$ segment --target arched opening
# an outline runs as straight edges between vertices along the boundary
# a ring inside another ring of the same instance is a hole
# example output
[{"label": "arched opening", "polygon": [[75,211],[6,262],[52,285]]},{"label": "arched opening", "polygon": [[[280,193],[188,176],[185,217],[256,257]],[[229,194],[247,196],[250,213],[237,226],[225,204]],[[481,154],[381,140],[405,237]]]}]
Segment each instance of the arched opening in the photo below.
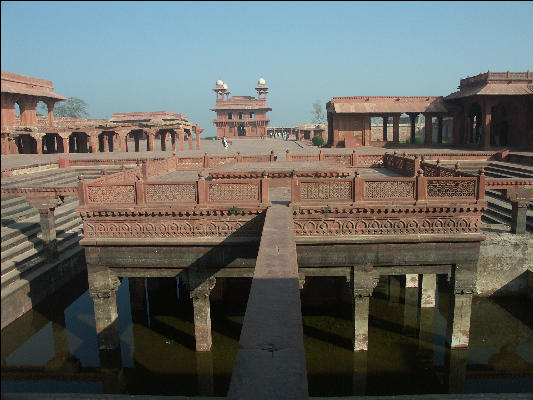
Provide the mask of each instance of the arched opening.
[{"label": "arched opening", "polygon": [[88,153],[88,135],[83,132],[73,132],[69,137],[69,152],[74,153]]},{"label": "arched opening", "polygon": [[36,109],[36,113],[38,124],[41,125],[47,124],[48,120],[48,106],[43,101],[39,101],[37,104]]},{"label": "arched opening", "polygon": [[98,135],[98,141],[99,151],[102,152],[112,152],[114,151],[115,137],[115,132],[105,131]]},{"label": "arched opening", "polygon": [[56,133],[47,133],[42,137],[43,150],[43,154],[63,153],[63,142],[61,137]]},{"label": "arched opening", "polygon": [[506,107],[504,103],[500,103],[495,106],[491,109],[492,120],[491,135],[490,142],[491,146],[507,146],[509,143],[508,137],[509,131],[509,125],[508,116],[509,112],[508,107]]},{"label": "arched opening", "polygon": [[127,143],[126,148],[127,148],[127,152],[139,152],[141,144],[140,143],[142,139],[143,141],[147,139],[146,134],[141,130],[133,130],[128,133],[127,138],[127,142],[133,142],[131,145]]},{"label": "arched opening", "polygon": [[238,124],[238,136],[246,136],[246,130],[244,124],[240,124],[239,126]]},{"label": "arched opening", "polygon": [[471,105],[468,115],[467,127],[466,144],[474,144],[479,145],[482,133],[482,110],[480,105],[476,103]]},{"label": "arched opening", "polygon": [[31,135],[27,134],[23,134],[18,136],[15,141],[19,154],[36,154],[37,152],[37,141]]}]

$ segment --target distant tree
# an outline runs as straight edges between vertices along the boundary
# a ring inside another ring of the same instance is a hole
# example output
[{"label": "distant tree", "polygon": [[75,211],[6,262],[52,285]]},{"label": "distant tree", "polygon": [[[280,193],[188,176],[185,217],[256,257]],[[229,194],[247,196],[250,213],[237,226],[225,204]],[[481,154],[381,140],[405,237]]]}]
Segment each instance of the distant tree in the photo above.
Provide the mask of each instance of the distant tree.
[{"label": "distant tree", "polygon": [[56,117],[79,118],[88,118],[89,116],[87,109],[88,104],[84,100],[72,97],[67,100],[56,104],[54,108],[54,114]]},{"label": "distant tree", "polygon": [[36,112],[37,116],[47,116],[48,114],[48,109],[46,104],[42,102],[39,102],[36,108]]},{"label": "distant tree", "polygon": [[313,123],[323,124],[326,123],[326,117],[325,112],[320,100],[318,100],[312,105],[313,109],[312,113],[313,117]]},{"label": "distant tree", "polygon": [[312,140],[313,145],[320,147],[324,146],[325,142],[322,136],[314,136]]}]

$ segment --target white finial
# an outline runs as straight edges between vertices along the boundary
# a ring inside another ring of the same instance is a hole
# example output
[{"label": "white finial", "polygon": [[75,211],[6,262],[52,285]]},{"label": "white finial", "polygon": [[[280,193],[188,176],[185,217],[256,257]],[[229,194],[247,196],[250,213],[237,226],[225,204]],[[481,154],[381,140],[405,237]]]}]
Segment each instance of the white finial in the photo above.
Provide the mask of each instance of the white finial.
[{"label": "white finial", "polygon": [[265,79],[262,77],[261,77],[258,82],[258,84],[263,85],[267,84],[266,83]]},{"label": "white finial", "polygon": [[216,82],[217,87],[219,85],[224,85],[224,82],[220,79],[216,81]]}]

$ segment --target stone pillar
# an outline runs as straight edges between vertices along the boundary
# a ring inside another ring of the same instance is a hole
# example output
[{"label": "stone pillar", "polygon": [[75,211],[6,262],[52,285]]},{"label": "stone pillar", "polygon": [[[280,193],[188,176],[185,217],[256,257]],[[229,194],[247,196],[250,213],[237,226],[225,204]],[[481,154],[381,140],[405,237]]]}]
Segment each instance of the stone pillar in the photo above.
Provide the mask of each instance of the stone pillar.
[{"label": "stone pillar", "polygon": [[419,286],[418,283],[418,274],[406,274],[406,287],[409,288],[416,288]]},{"label": "stone pillar", "polygon": [[528,207],[529,201],[511,201],[512,209],[512,213],[511,232],[515,234],[526,234],[526,218],[527,218],[526,214]]},{"label": "stone pillar", "polygon": [[118,136],[119,144],[119,150],[124,153],[127,152],[127,133],[124,135],[120,135]]},{"label": "stone pillar", "polygon": [[485,148],[490,147],[491,127],[491,115],[492,103],[487,100],[486,101],[482,118],[482,134],[481,145]]},{"label": "stone pillar", "polygon": [[383,131],[382,133],[383,137],[383,141],[387,141],[387,130],[388,120],[388,116],[383,116]]},{"label": "stone pillar", "polygon": [[420,290],[420,296],[421,300],[420,304],[421,308],[431,308],[435,307],[436,291],[436,274],[422,274],[422,284]]},{"label": "stone pillar", "polygon": [[179,135],[180,151],[184,151],[185,147],[184,146],[184,138],[185,132],[183,131],[181,131],[177,134]]},{"label": "stone pillar", "polygon": [[94,135],[90,136],[89,137],[89,142],[91,149],[91,153],[97,153],[99,152],[98,137]]},{"label": "stone pillar", "polygon": [[166,132],[162,131],[160,132],[161,150],[162,151],[166,151]]},{"label": "stone pillar", "polygon": [[399,137],[400,135],[399,130],[399,126],[400,114],[394,114],[393,117],[393,141],[395,145],[398,145],[399,143]]},{"label": "stone pillar", "polygon": [[155,134],[153,132],[149,131],[147,133],[147,151],[154,151],[154,138]]},{"label": "stone pillar", "polygon": [[425,139],[424,143],[427,147],[432,145],[432,115],[430,114],[425,113],[424,115],[425,121]]},{"label": "stone pillar", "polygon": [[47,104],[48,114],[48,124],[51,126],[55,125],[54,124],[54,113],[53,115],[54,107],[54,103],[52,102],[48,102],[50,103],[45,103]]},{"label": "stone pillar", "polygon": [[468,349],[453,349],[445,353],[445,365],[448,375],[448,393],[465,394],[466,380],[466,374],[468,355]]},{"label": "stone pillar", "polygon": [[210,352],[212,345],[211,325],[210,310],[210,303],[209,296],[211,291],[214,287],[216,282],[214,277],[208,277],[202,278],[201,275],[191,271],[189,274],[189,278],[190,296],[193,300],[194,320],[194,324],[196,347],[196,352]]},{"label": "stone pillar", "polygon": [[36,154],[42,154],[42,138],[35,138],[36,144]]},{"label": "stone pillar", "polygon": [[57,247],[55,223],[55,209],[60,202],[58,198],[45,198],[41,199],[27,199],[30,206],[35,208],[39,211],[41,232],[39,236],[43,241],[45,251],[48,257],[55,257],[57,254]]},{"label": "stone pillar", "polygon": [[201,146],[200,148],[200,134],[202,130],[199,132],[197,129],[196,136],[196,150],[200,150]]},{"label": "stone pillar", "polygon": [[175,153],[176,149],[176,134],[174,133],[175,134],[171,134],[171,142],[172,152]]},{"label": "stone pillar", "polygon": [[139,152],[140,150],[140,143],[139,132],[135,132],[134,134],[135,152]]},{"label": "stone pillar", "polygon": [[442,144],[443,142],[443,119],[442,115],[440,115],[437,117],[438,125],[438,135],[437,140],[438,144]]},{"label": "stone pillar", "polygon": [[118,315],[116,303],[116,292],[120,284],[119,279],[107,268],[102,268],[94,266],[88,266],[88,272],[89,292],[94,304],[94,311],[99,350],[112,350],[118,348],[120,344],[119,330],[118,325]]},{"label": "stone pillar", "polygon": [[415,139],[416,135],[415,127],[417,114],[409,114],[410,122],[410,143],[413,144],[415,143]]},{"label": "stone pillar", "polygon": [[451,348],[467,348],[469,343],[471,310],[472,298],[476,283],[477,268],[477,264],[457,264],[452,269],[452,275],[450,281],[452,288],[450,295],[450,303],[447,327],[447,341]]},{"label": "stone pillar", "polygon": [[189,150],[193,150],[193,141],[192,134],[189,134],[188,137],[188,148]]},{"label": "stone pillar", "polygon": [[401,291],[401,286],[400,282],[396,276],[390,275],[388,278],[388,299],[389,303],[400,303]]},{"label": "stone pillar", "polygon": [[103,152],[108,152],[108,138],[107,134],[103,134],[102,137],[103,148]]},{"label": "stone pillar", "polygon": [[371,265],[353,266],[351,277],[351,285],[353,292],[353,327],[353,351],[368,351],[368,319],[370,298],[374,289],[378,283],[379,277],[373,269]]},{"label": "stone pillar", "polygon": [[63,153],[66,154],[70,153],[69,152],[69,139],[67,138],[62,138],[63,149]]},{"label": "stone pillar", "polygon": [[432,368],[433,364],[433,358],[434,354],[433,347],[434,325],[435,315],[435,308],[419,308],[419,314],[418,329],[419,335],[417,355],[417,358],[423,367]]},{"label": "stone pillar", "polygon": [[366,393],[367,371],[368,359],[368,352],[365,351],[361,352],[357,352],[353,354],[353,364],[352,387],[352,394],[355,396],[364,396]]}]

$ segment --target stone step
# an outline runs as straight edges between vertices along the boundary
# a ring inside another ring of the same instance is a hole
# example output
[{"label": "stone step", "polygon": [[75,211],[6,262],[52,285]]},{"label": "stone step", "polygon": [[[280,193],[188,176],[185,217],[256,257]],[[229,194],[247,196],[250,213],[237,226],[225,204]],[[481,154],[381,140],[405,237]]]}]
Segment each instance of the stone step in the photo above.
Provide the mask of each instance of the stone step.
[{"label": "stone step", "polygon": [[42,175],[32,174],[25,175],[20,177],[21,178],[10,179],[5,182],[5,186],[11,187],[14,186],[22,186],[26,185],[30,183],[34,186],[46,183],[50,183],[56,180],[61,179],[72,176],[77,176],[75,171],[62,169],[61,171],[55,172],[49,172]]},{"label": "stone step", "polygon": [[24,203],[26,202],[25,198],[20,196],[13,196],[7,197],[7,196],[1,198],[1,207],[2,209],[17,206],[17,204]]},{"label": "stone step", "polygon": [[[1,229],[1,235],[2,243],[21,233],[25,235],[28,230],[31,230],[33,225],[38,224],[40,219],[37,210],[34,216],[23,221],[12,223],[8,225],[4,225],[4,221],[2,221],[3,225]],[[66,214],[76,210],[75,209],[79,203],[76,197],[68,196],[64,199],[65,203],[56,209],[56,224],[61,224],[62,219]]]},{"label": "stone step", "polygon": [[513,171],[517,171],[517,172],[533,174],[533,166],[524,165],[524,164],[505,162],[498,161],[494,161],[489,164],[489,166],[492,166]]},{"label": "stone step", "polygon": [[[44,253],[39,254],[34,250],[26,253],[34,252],[33,256],[29,256],[25,253],[19,256],[21,261],[7,263],[6,269],[2,264],[1,286],[2,292],[10,285],[17,282],[20,279],[25,279],[29,281],[33,278],[29,275],[33,272],[37,272],[41,267],[47,263],[48,258]],[[61,255],[61,257],[67,257],[69,252],[78,251],[79,241],[82,237],[81,230],[71,232],[58,238],[58,251]]]},{"label": "stone step", "polygon": [[513,169],[509,169],[505,167],[489,165],[485,169],[485,173],[486,175],[491,174],[499,174],[515,178],[533,178],[533,174],[527,171],[520,171]]},{"label": "stone step", "polygon": [[[40,227],[36,227],[38,228],[33,230],[31,236],[22,235],[22,238],[16,237],[6,244],[6,248],[4,251],[4,244],[2,247],[1,259],[2,265],[15,257],[28,251],[34,248],[42,248],[44,242],[37,236],[40,231]],[[56,236],[59,237],[72,231],[81,229],[82,225],[82,220],[73,213],[71,213],[66,216],[66,220],[60,222],[56,227]]]}]

